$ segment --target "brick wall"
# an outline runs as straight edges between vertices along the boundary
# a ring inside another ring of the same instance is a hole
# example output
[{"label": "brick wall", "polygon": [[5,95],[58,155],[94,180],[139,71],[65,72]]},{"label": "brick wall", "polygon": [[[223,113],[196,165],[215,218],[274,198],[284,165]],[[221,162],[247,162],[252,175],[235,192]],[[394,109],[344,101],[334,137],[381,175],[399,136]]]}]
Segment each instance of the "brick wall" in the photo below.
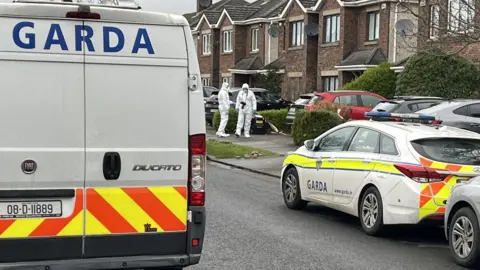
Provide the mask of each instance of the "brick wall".
[{"label": "brick wall", "polygon": [[198,54],[200,69],[201,74],[211,74],[212,72],[211,60],[212,56],[210,55],[203,55],[203,33],[201,32],[207,31],[211,31],[207,23],[202,22],[202,25],[199,27],[200,31],[199,36],[200,34],[200,39],[198,43]]},{"label": "brick wall", "polygon": [[[246,45],[248,55],[254,55],[260,57],[262,61],[262,63],[265,63],[265,34],[264,36],[265,28],[266,24],[262,23],[264,24],[259,24],[249,25],[247,28],[247,33],[246,31],[247,39],[247,47]],[[258,49],[260,49],[256,52],[252,52],[252,30],[255,29],[259,29],[258,38]]]}]

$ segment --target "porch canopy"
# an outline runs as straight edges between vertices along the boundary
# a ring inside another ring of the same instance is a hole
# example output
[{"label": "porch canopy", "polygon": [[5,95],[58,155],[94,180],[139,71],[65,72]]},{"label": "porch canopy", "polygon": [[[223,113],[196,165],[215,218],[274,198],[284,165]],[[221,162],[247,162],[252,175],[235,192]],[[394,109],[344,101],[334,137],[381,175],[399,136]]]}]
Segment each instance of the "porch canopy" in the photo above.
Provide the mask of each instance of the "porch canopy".
[{"label": "porch canopy", "polygon": [[380,48],[376,47],[371,49],[361,50],[353,52],[347,57],[338,65],[334,67],[340,71],[358,72],[362,72],[369,68],[376,67],[381,63],[388,62],[386,57]]}]

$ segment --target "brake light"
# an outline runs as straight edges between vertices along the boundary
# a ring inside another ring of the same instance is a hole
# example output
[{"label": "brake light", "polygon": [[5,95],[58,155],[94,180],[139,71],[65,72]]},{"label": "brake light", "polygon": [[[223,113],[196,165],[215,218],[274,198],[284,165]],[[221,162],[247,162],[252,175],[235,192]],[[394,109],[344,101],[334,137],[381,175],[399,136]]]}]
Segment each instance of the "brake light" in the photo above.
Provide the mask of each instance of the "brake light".
[{"label": "brake light", "polygon": [[82,19],[92,19],[99,20],[101,19],[101,15],[97,13],[87,12],[83,12],[79,11],[81,12],[68,12],[66,15],[67,18]]},{"label": "brake light", "polygon": [[190,135],[189,148],[190,163],[189,170],[189,206],[205,206],[205,188],[206,148],[206,138],[205,134]]},{"label": "brake light", "polygon": [[435,120],[431,122],[433,123],[431,124],[435,125],[439,125],[444,121],[440,120]]},{"label": "brake light", "polygon": [[448,175],[441,174],[437,173],[435,169],[430,168],[421,166],[410,165],[398,164],[394,164],[395,168],[401,172],[401,173],[415,181],[420,183],[443,182]]}]

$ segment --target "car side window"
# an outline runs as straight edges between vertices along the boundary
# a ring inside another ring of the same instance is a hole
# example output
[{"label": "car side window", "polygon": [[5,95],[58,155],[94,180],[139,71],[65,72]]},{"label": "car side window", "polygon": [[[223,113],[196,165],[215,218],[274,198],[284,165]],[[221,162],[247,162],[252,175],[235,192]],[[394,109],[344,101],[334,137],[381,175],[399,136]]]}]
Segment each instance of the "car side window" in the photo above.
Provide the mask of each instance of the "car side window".
[{"label": "car side window", "polygon": [[361,100],[364,108],[365,107],[370,107],[372,108],[376,106],[381,100],[381,99],[371,95],[361,95]]},{"label": "car side window", "polygon": [[316,151],[325,152],[330,152],[343,151],[344,148],[349,139],[356,128],[354,127],[346,127],[335,131],[322,138],[319,143],[317,149],[316,147]]},{"label": "car side window", "polygon": [[333,102],[336,103],[349,106],[358,106],[357,97],[354,95],[343,95],[335,98]]},{"label": "car side window", "polygon": [[473,104],[469,106],[469,116],[471,117],[480,118],[480,104]]},{"label": "car side window", "polygon": [[408,105],[408,108],[413,112],[414,112],[428,108],[432,107],[433,106],[438,104],[438,102],[422,102],[420,103],[413,103]]},{"label": "car side window", "polygon": [[359,128],[354,137],[349,147],[348,151],[355,152],[378,153],[380,134],[379,132],[365,128]]},{"label": "car side window", "polygon": [[392,155],[397,155],[399,154],[396,148],[395,142],[394,139],[388,136],[382,134],[381,136],[380,143],[380,152],[381,154]]},{"label": "car side window", "polygon": [[454,114],[466,116],[468,115],[468,107],[470,106],[465,106],[458,108],[453,111]]}]

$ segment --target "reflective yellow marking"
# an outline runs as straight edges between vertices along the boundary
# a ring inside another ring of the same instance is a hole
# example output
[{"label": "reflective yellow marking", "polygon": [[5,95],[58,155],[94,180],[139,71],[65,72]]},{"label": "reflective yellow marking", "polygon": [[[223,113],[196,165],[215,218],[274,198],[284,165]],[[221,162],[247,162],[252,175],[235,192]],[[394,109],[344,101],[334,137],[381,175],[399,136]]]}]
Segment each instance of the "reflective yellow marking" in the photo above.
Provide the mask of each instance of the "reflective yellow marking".
[{"label": "reflective yellow marking", "polygon": [[28,237],[44,220],[43,218],[39,218],[31,219],[25,218],[23,219],[17,219],[0,237],[3,238],[7,238]]},{"label": "reflective yellow marking", "polygon": [[157,187],[148,189],[174,214],[183,224],[186,224],[187,214],[187,202],[185,198],[180,194],[172,187]]},{"label": "reflective yellow marking", "polygon": [[83,235],[84,217],[83,211],[80,211],[60,232],[56,235],[61,236],[82,235]]},{"label": "reflective yellow marking", "polygon": [[103,235],[110,234],[110,231],[101,223],[87,210],[86,213],[86,234],[89,235]]}]

